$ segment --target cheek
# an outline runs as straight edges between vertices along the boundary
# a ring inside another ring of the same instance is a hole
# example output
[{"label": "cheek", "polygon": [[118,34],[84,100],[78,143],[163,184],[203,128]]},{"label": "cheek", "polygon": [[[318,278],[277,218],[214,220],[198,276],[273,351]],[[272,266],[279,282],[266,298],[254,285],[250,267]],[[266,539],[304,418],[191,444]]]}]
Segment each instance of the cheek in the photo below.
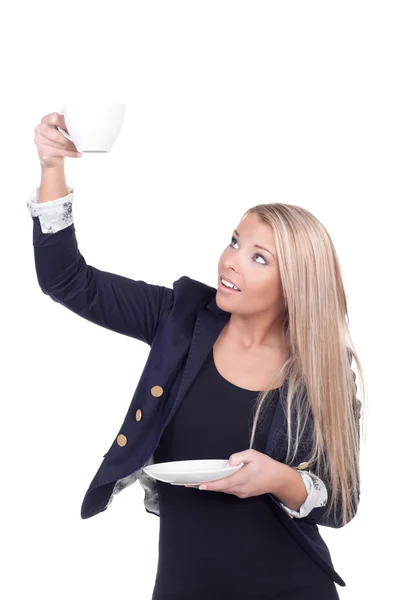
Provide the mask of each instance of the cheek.
[{"label": "cheek", "polygon": [[250,280],[246,286],[246,291],[249,291],[256,301],[259,299],[264,304],[270,300],[274,300],[281,295],[279,281],[273,273],[270,272],[266,275],[262,276],[258,275]]}]

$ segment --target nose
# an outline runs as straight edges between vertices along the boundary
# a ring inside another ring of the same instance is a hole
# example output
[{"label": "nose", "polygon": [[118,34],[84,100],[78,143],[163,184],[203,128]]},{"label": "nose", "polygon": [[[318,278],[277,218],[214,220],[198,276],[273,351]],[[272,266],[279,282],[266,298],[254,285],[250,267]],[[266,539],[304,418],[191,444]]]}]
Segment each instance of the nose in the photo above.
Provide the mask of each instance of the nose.
[{"label": "nose", "polygon": [[229,271],[234,271],[232,272],[237,273],[237,270],[232,260],[228,260],[230,261],[224,261],[224,267],[228,274]]}]

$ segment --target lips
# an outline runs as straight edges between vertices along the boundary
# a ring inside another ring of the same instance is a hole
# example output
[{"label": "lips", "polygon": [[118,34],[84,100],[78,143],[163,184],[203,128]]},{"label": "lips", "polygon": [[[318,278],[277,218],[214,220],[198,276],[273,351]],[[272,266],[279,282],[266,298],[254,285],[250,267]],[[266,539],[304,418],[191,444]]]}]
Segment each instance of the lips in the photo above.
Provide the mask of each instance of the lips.
[{"label": "lips", "polygon": [[238,288],[238,291],[242,291],[240,289],[235,282],[231,280],[223,275],[221,275],[220,278],[220,280],[224,279],[226,281],[234,285]]}]

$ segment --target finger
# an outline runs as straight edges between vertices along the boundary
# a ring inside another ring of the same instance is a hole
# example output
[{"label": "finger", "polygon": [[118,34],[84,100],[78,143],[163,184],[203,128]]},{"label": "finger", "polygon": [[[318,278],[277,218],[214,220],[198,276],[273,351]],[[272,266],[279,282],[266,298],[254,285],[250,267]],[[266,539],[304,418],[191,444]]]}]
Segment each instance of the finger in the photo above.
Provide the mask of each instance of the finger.
[{"label": "finger", "polygon": [[220,481],[229,485],[229,486],[236,485],[243,483],[247,480],[249,476],[247,471],[244,471],[244,467],[238,471],[237,472],[222,479],[218,481]]},{"label": "finger", "polygon": [[35,127],[35,132],[36,136],[40,136],[46,140],[44,143],[50,143],[54,144],[59,147],[60,146],[68,148],[72,148],[76,149],[75,144],[71,141],[66,138],[61,132],[45,124],[42,123]]},{"label": "finger", "polygon": [[56,112],[52,112],[42,118],[41,122],[45,124],[53,127],[53,128],[58,126],[59,127],[67,131],[64,115]]},{"label": "finger", "polygon": [[63,144],[63,145],[60,149],[60,144],[40,134],[36,133],[35,136],[35,141],[36,145],[40,145],[53,148],[57,148],[62,150],[64,151],[69,150],[73,152],[77,152],[75,144],[68,142],[68,144]]},{"label": "finger", "polygon": [[225,478],[217,481],[205,482],[202,486],[204,485],[206,490],[215,491],[225,491],[230,489],[236,485],[236,483],[234,482],[228,481],[229,478]]},{"label": "finger", "polygon": [[53,147],[49,146],[41,147],[40,154],[41,158],[44,160],[51,157],[70,157],[75,158],[80,154],[76,151],[70,151],[63,149]]}]

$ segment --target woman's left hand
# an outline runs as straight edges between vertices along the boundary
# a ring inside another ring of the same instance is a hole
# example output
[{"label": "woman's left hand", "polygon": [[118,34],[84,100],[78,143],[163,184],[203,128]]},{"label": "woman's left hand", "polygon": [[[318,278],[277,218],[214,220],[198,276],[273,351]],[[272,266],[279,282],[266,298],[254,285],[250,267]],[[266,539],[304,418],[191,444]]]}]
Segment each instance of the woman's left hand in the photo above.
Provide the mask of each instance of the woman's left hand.
[{"label": "woman's left hand", "polygon": [[200,485],[187,485],[184,487],[196,487],[202,490],[225,492],[226,493],[233,494],[240,498],[246,498],[273,492],[282,469],[286,466],[265,454],[252,449],[249,449],[242,452],[236,453],[230,456],[228,466],[232,467],[243,462],[244,464],[236,473],[219,480],[204,483]]}]

